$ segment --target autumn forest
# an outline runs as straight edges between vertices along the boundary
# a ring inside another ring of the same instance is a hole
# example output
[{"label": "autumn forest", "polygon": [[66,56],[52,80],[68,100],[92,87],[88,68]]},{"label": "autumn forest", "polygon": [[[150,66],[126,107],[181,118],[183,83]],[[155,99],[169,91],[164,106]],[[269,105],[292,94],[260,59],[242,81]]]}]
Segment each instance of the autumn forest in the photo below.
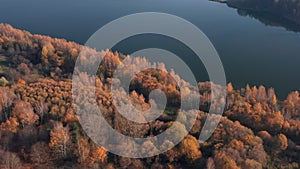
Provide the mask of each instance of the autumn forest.
[{"label": "autumn forest", "polygon": [[[198,143],[198,137],[206,119],[211,105],[211,88],[213,84],[209,82],[198,82],[200,105],[198,110],[194,110],[197,114],[197,119],[189,133],[180,143],[170,150],[157,156],[146,158],[127,158],[112,154],[89,138],[79,123],[79,118],[74,109],[72,102],[72,84],[71,80],[75,62],[83,46],[68,41],[30,33],[26,31],[16,29],[7,24],[0,24],[0,164],[0,168],[6,169],[57,168],[99,168],[116,169],[120,168],[137,169],[141,168],[162,169],[193,168],[222,169],[271,169],[275,168],[290,169],[300,168],[300,96],[298,91],[292,92],[283,100],[278,100],[274,89],[261,86],[246,86],[241,89],[236,89],[230,82],[227,87],[227,97],[218,101],[225,103],[225,109],[221,120],[213,134],[205,143]],[[126,66],[137,70],[139,66],[150,64],[145,58],[135,58],[113,51],[107,51],[99,68],[95,89],[98,104],[104,107],[107,111],[103,114],[105,118],[112,127],[123,134],[134,137],[149,137],[157,135],[163,132],[172,125],[180,104],[180,92],[176,84],[168,74],[157,70],[149,70],[137,74],[130,84],[130,99],[140,109],[149,109],[149,92],[160,86],[166,95],[168,100],[164,114],[150,124],[142,125],[128,121],[117,112],[108,89],[110,88],[113,73],[123,58],[130,58]],[[159,148],[150,142],[144,142],[142,151],[153,151]],[[101,53],[93,49],[86,49],[89,55]],[[179,132],[186,132],[186,128],[182,125],[178,125]],[[81,58],[80,62],[87,64],[93,60]],[[86,74],[82,73],[78,75],[82,79],[87,79]],[[167,141],[163,144],[173,144],[171,140]],[[187,83],[178,76],[182,84]],[[171,133],[172,137],[176,137],[176,133]],[[176,72],[168,72],[172,74],[176,76]],[[125,70],[122,75],[127,76]],[[163,65],[158,65],[163,69]]]}]

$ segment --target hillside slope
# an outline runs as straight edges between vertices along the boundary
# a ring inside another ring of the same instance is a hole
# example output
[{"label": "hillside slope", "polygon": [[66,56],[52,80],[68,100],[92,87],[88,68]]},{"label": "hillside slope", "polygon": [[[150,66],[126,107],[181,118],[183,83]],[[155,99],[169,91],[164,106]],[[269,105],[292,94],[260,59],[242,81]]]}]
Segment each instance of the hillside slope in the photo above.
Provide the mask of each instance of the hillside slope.
[{"label": "hillside slope", "polygon": [[[198,115],[195,124],[183,141],[172,149],[162,154],[150,158],[138,159],[133,159],[122,157],[109,153],[102,147],[95,144],[86,134],[81,127],[79,121],[81,117],[73,111],[76,105],[72,104],[72,84],[71,80],[75,61],[83,47],[75,43],[39,35],[33,35],[28,32],[16,29],[6,24],[0,24],[0,74],[1,78],[0,101],[0,168],[133,168],[195,168],[222,169],[241,168],[246,169],[269,168],[299,168],[300,140],[300,122],[299,118],[300,102],[299,92],[293,92],[283,101],[278,101],[274,89],[266,89],[262,86],[235,90],[230,83],[227,87],[226,110],[216,130],[207,142],[199,144],[197,140],[211,104],[211,85],[218,86],[207,82],[198,83],[200,103],[199,110],[194,110]],[[149,92],[159,86],[166,94],[168,101],[164,114],[151,123],[140,124],[127,120],[117,112],[110,93],[111,77],[116,68],[125,57],[131,57],[114,52],[98,52],[92,49],[87,49],[89,55],[102,55],[104,59],[99,68],[95,89],[98,105],[106,110],[103,114],[107,122],[120,133],[134,137],[149,137],[157,135],[163,132],[173,124],[180,107],[180,91],[168,73],[155,70],[148,70],[140,73],[132,80],[130,88],[130,98],[132,102],[138,109],[146,110],[150,107]],[[137,67],[149,64],[145,58],[132,58],[126,66]],[[145,142],[145,152],[159,148],[150,142]],[[85,73],[78,74],[81,79],[88,79]],[[186,132],[186,128],[181,123],[179,131]],[[172,140],[165,140],[166,144],[172,144]],[[82,104],[88,104],[86,100],[82,99]],[[81,62],[88,63],[93,61],[83,60]],[[173,133],[172,137],[177,137],[176,133]],[[86,86],[81,86],[83,91]],[[187,83],[180,79],[181,83]]]}]

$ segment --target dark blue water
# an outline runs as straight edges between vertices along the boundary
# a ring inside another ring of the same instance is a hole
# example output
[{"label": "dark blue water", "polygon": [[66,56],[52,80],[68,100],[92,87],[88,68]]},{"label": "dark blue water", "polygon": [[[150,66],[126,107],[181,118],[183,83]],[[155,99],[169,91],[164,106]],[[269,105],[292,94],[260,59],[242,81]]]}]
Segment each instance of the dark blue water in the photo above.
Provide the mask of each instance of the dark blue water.
[{"label": "dark blue water", "polygon": [[[300,86],[300,80],[299,76],[300,70],[300,34],[294,32],[288,31],[284,28],[267,26],[254,18],[241,16],[233,9],[228,7],[224,4],[203,0],[95,0],[0,0],[0,22],[8,23],[19,29],[24,29],[34,33],[48,35],[55,37],[63,38],[83,44],[94,32],[107,23],[122,16],[138,12],[161,12],[173,14],[183,18],[191,22],[200,28],[211,40],[218,52],[224,65],[228,82],[233,82],[234,86],[238,88],[243,87],[247,84],[254,85],[264,85],[268,87],[274,87],[279,95],[283,96],[293,90],[299,90]],[[127,45],[127,49],[122,46],[118,49],[124,53],[130,52],[134,46]]]}]

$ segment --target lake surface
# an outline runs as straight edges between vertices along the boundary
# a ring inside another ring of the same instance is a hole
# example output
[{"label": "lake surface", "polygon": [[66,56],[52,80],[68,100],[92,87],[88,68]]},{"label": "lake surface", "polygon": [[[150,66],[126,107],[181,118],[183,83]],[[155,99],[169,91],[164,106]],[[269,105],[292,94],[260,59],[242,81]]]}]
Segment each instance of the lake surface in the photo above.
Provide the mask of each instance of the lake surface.
[{"label": "lake surface", "polygon": [[[4,0],[0,0],[0,22],[8,23],[17,28],[27,30],[33,33],[48,35],[54,37],[63,38],[83,44],[94,32],[107,23],[122,16],[139,12],[160,12],[169,13],[184,18],[197,26],[209,37],[219,54],[223,63],[228,82],[232,82],[235,88],[245,87],[247,84],[254,85],[264,85],[268,87],[274,87],[278,95],[282,97],[286,95],[291,91],[300,89],[300,33],[289,31],[285,28],[279,25],[275,26],[269,26],[256,19],[259,15],[249,15],[230,7],[225,4],[204,0],[104,0]],[[129,53],[147,46],[154,47],[159,47],[172,50],[180,49],[177,54],[190,64],[192,70],[196,73],[198,80],[208,80],[201,66],[201,62],[197,62],[191,61],[192,54],[180,47],[181,44],[165,37],[157,37],[154,35],[146,35],[129,38],[127,42],[120,43],[114,48],[124,53]]]}]

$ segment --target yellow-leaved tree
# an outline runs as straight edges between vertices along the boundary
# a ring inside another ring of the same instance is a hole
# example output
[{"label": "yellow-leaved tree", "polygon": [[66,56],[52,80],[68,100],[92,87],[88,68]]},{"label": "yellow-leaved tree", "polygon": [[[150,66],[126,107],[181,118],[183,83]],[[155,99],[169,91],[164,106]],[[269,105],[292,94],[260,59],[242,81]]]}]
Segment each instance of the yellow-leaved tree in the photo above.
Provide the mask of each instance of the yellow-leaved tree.
[{"label": "yellow-leaved tree", "polygon": [[70,137],[68,127],[64,127],[62,123],[60,122],[54,122],[54,128],[51,130],[50,135],[50,141],[49,146],[52,151],[53,157],[56,158],[66,158],[70,143]]}]

